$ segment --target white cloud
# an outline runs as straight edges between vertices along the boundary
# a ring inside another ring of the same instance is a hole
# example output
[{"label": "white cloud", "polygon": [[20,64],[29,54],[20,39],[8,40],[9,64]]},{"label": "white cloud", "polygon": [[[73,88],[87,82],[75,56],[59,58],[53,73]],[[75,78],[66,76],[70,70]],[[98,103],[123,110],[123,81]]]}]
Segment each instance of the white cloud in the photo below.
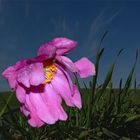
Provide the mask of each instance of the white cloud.
[{"label": "white cloud", "polygon": [[87,44],[91,46],[94,46],[94,42],[96,45],[96,41],[99,41],[98,36],[99,38],[101,34],[102,35],[105,31],[107,31],[109,26],[114,18],[119,14],[120,10],[116,11],[116,12],[111,14],[111,15],[107,13],[107,8],[105,11],[105,9],[102,11],[101,12],[91,24],[88,37],[87,38]]}]

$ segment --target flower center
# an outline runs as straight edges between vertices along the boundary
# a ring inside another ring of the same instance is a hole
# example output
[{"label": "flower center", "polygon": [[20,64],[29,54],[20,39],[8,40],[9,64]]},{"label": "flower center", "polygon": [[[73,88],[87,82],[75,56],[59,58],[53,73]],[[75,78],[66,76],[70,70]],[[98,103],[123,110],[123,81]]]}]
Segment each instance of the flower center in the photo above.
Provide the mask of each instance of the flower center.
[{"label": "flower center", "polygon": [[49,83],[52,79],[53,78],[55,73],[56,73],[57,69],[57,68],[54,64],[53,60],[46,60],[45,62],[44,60],[43,66],[44,64],[44,68],[45,82],[44,80],[43,84]]}]

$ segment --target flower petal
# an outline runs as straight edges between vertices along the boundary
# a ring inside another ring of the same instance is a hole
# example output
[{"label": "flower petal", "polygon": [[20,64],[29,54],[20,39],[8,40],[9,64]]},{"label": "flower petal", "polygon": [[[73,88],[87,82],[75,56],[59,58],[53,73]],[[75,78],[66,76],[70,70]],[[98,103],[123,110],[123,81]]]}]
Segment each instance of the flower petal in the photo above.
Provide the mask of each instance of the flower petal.
[{"label": "flower petal", "polygon": [[18,61],[14,66],[15,70],[21,69],[22,68],[26,66],[27,65],[26,61],[27,63],[27,60],[20,60],[22,61]]},{"label": "flower petal", "polygon": [[42,55],[47,57],[48,59],[54,57],[56,52],[56,49],[53,44],[45,44],[41,45],[41,46],[38,51],[38,56],[42,56]]},{"label": "flower petal", "polygon": [[30,113],[28,109],[26,108],[24,104],[21,104],[20,107],[20,111],[27,117],[28,117]]},{"label": "flower petal", "polygon": [[66,68],[72,72],[78,72],[78,70],[74,63],[67,57],[65,56],[56,56],[56,60],[66,67]]},{"label": "flower petal", "polygon": [[17,80],[17,70],[22,69],[25,65],[26,67],[26,60],[21,60],[23,61],[18,61],[15,65],[8,67],[2,74],[7,80],[8,78],[8,81],[10,85],[11,88],[15,90],[17,83],[18,85]]},{"label": "flower petal", "polygon": [[25,95],[26,97],[25,92],[24,88],[19,85],[18,85],[16,89],[16,96],[20,103],[24,103],[25,101]]},{"label": "flower petal", "polygon": [[15,89],[17,83],[15,74],[15,70],[14,66],[11,66],[7,68],[2,74],[2,76],[6,78],[7,79],[8,79],[9,84],[12,89]]},{"label": "flower petal", "polygon": [[25,106],[30,110],[29,118],[28,119],[28,123],[33,127],[39,127],[43,125],[45,123],[38,117],[37,112],[35,107],[30,100],[29,94],[27,95],[26,96],[26,102]]},{"label": "flower petal", "polygon": [[30,74],[28,67],[27,66],[25,67],[21,68],[23,69],[18,70],[17,75],[17,81],[21,83],[28,88],[30,87],[29,76],[29,72]]},{"label": "flower petal", "polygon": [[11,75],[8,79],[9,84],[12,90],[13,88],[15,90],[17,83],[14,73],[12,77]]},{"label": "flower petal", "polygon": [[49,42],[49,43],[53,45],[57,48],[56,53],[58,55],[62,55],[66,54],[74,48],[76,47],[77,42],[74,41],[67,38],[61,37],[57,37],[59,38],[56,38]]},{"label": "flower petal", "polygon": [[45,123],[41,121],[36,115],[36,114],[33,113],[35,112],[31,113],[30,114],[30,118],[28,119],[28,123],[33,127],[38,127],[38,128],[42,126],[42,125]]},{"label": "flower petal", "polygon": [[73,102],[75,106],[77,106],[80,110],[82,108],[81,97],[81,96],[78,89],[76,85],[75,84],[73,88],[74,90],[74,95],[72,97]]},{"label": "flower petal", "polygon": [[95,75],[95,67],[93,63],[86,58],[84,58],[86,57],[82,58],[76,62],[75,63],[76,67],[78,68],[79,74],[81,78],[85,78],[92,75]]},{"label": "flower petal", "polygon": [[42,96],[42,100],[43,98],[45,103],[46,101],[47,106],[51,109],[50,111],[52,112],[50,113],[54,115],[53,116],[56,120],[60,119],[61,120],[65,120],[67,119],[67,115],[63,109],[61,105],[62,100],[60,96],[54,89],[51,84],[46,84],[45,87],[45,93],[40,95]]},{"label": "flower petal", "polygon": [[[57,64],[58,70],[56,74],[51,83],[52,83],[52,84],[54,88],[65,101],[68,106],[72,106],[73,107],[75,106],[79,108],[80,109],[82,107],[81,102],[81,97],[79,92],[77,86],[72,84],[72,81],[71,81],[69,76],[66,71],[59,66]],[[58,84],[55,84],[56,83]]]},{"label": "flower petal", "polygon": [[56,73],[54,77],[51,82],[53,87],[57,92],[61,97],[62,95],[62,97],[65,101],[68,106],[72,106],[73,107],[74,105],[72,101],[72,97],[73,91],[71,88],[71,86],[67,78],[62,71],[58,68]]},{"label": "flower petal", "polygon": [[42,98],[40,94],[46,94],[44,93],[33,93],[31,91],[29,95],[30,101],[32,103],[36,110],[37,115],[40,119],[48,124],[53,124],[57,121],[56,118],[54,118],[53,114],[50,112],[52,112],[51,108],[49,108]]},{"label": "flower petal", "polygon": [[41,63],[37,63],[29,65],[29,69],[30,68],[32,72],[30,74],[30,84],[36,86],[42,83],[45,79],[43,68],[43,64]]},{"label": "flower petal", "polygon": [[41,63],[33,63],[31,64],[30,64],[22,68],[17,71],[17,81],[21,83],[28,88],[30,87],[30,85],[36,86],[42,83],[45,79],[43,68],[43,64]]},{"label": "flower petal", "polygon": [[58,109],[60,110],[58,110],[59,114],[59,119],[63,121],[66,121],[68,117],[62,106],[60,105]]},{"label": "flower petal", "polygon": [[6,77],[4,78],[9,78],[9,76],[11,76],[15,70],[14,66],[11,66],[7,68],[2,74],[2,76]]}]

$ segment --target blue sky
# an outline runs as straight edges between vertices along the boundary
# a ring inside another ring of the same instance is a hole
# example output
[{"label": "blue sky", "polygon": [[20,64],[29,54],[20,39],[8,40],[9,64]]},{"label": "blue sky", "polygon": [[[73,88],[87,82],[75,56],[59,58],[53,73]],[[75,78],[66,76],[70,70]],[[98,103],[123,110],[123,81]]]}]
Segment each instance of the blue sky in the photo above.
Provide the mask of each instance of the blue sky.
[{"label": "blue sky", "polygon": [[[124,81],[125,80],[134,62],[136,48],[140,48],[140,0],[0,0],[0,66],[0,73],[6,68],[10,65],[14,64],[19,60],[26,58],[30,58],[36,56],[37,51],[40,45],[41,44],[50,40],[56,37],[61,36],[67,37],[72,39],[78,41],[78,45],[76,49],[68,55],[74,61],[75,61],[84,56],[88,57],[92,62],[95,62],[95,56],[97,48],[97,45],[103,33],[107,30],[109,31],[102,45],[105,49],[105,52],[102,58],[101,65],[100,73],[99,82],[102,82],[109,67],[117,53],[120,48],[124,48],[125,50],[123,54],[119,57],[115,71],[113,76],[113,80],[114,86],[118,86],[118,82],[122,77]],[[9,87],[5,79],[0,76],[0,91],[9,90]],[[138,63],[135,76],[139,82],[140,80],[140,64]],[[139,56],[138,62],[140,62],[140,58]]]}]

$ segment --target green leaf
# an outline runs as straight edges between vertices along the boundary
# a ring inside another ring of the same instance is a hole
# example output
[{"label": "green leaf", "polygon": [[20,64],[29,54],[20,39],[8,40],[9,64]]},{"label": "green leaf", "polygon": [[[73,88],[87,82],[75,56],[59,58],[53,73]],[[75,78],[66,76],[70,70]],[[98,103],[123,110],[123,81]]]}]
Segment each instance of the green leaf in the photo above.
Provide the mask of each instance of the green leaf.
[{"label": "green leaf", "polygon": [[97,103],[98,102],[102,95],[105,91],[105,89],[106,89],[108,85],[111,80],[113,72],[115,65],[115,63],[113,63],[109,70],[107,74],[104,82],[102,86],[101,90],[99,90],[98,94],[97,92],[95,98],[97,99]]},{"label": "green leaf", "polygon": [[79,136],[79,139],[82,139],[88,135],[88,130],[84,130],[86,131],[82,131]]},{"label": "green leaf", "polygon": [[105,128],[101,129],[103,130],[103,133],[114,140],[116,140],[116,138],[120,138],[118,135],[111,131]]},{"label": "green leaf", "polygon": [[[99,62],[104,50],[104,48],[101,49],[99,48],[96,54],[96,59],[95,68],[96,74],[97,75],[93,76],[93,82],[92,82],[90,83],[90,87],[91,87],[92,91],[88,98],[88,106],[87,117],[87,121],[86,125],[87,127],[91,125],[91,115],[93,114],[90,114],[94,111],[92,111],[94,102],[94,96],[96,87],[97,81],[98,72]],[[105,36],[105,34],[101,40],[101,42],[102,42]],[[91,83],[93,84],[91,86]]]},{"label": "green leaf", "polygon": [[126,137],[122,137],[121,140],[132,140],[130,138]]},{"label": "green leaf", "polygon": [[124,49],[120,49],[117,55],[118,56],[121,54]]},{"label": "green leaf", "polygon": [[104,49],[103,47],[100,51],[100,49],[97,51],[96,58],[95,68],[96,74],[97,75],[93,76],[93,81],[92,90],[92,94],[94,94],[97,82],[98,73],[99,69],[98,71],[99,67],[99,63],[102,55],[104,51]]},{"label": "green leaf", "polygon": [[14,94],[10,94],[5,105],[0,112],[0,118],[2,116],[6,109],[13,95]]},{"label": "green leaf", "polygon": [[125,122],[125,123],[129,123],[140,119],[140,114],[136,115],[135,115],[128,118]]}]

